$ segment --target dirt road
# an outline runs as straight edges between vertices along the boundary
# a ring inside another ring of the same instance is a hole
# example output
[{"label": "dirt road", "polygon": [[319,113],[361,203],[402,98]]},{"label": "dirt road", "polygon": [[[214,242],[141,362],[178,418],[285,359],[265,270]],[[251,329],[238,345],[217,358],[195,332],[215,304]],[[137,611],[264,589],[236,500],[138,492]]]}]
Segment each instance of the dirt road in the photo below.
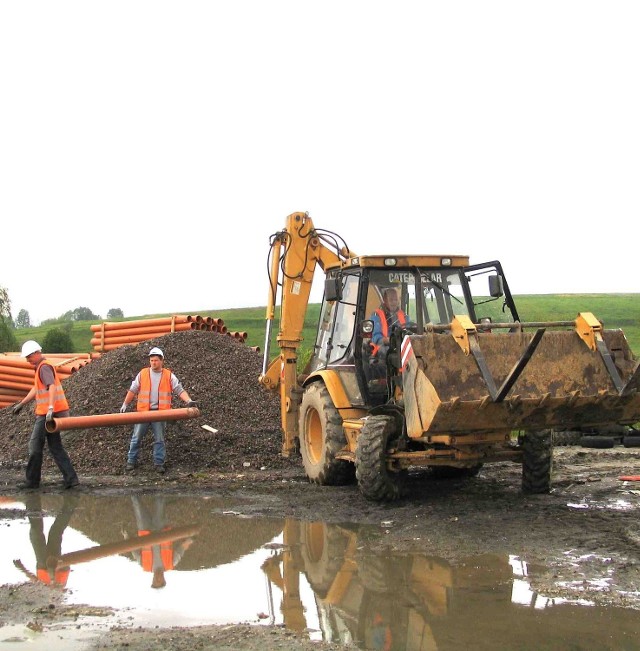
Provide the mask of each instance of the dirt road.
[{"label": "dirt road", "polygon": [[[537,574],[534,589],[548,596],[578,597],[600,604],[640,609],[640,482],[620,481],[620,476],[640,474],[640,449],[617,447],[604,450],[564,447],[554,451],[554,488],[550,495],[525,496],[520,491],[520,466],[513,464],[487,465],[476,478],[461,480],[432,479],[424,471],[410,475],[407,498],[395,504],[376,504],[363,500],[356,487],[317,487],[307,482],[301,467],[294,463],[282,468],[261,470],[251,467],[228,473],[203,474],[171,470],[163,477],[141,471],[135,475],[83,476],[81,491],[129,491],[135,487],[155,488],[172,493],[220,494],[243,502],[243,514],[360,524],[377,524],[385,533],[365,543],[395,551],[424,551],[450,560],[487,552],[519,555],[547,570]],[[125,647],[137,651],[161,647],[171,651],[202,649],[337,649],[337,645],[319,645],[279,628],[231,627],[188,628],[176,636],[176,630],[114,630],[102,637],[95,649]],[[64,616],[64,608],[50,608],[52,593],[32,585],[4,587],[0,590],[0,624],[24,622],[34,608],[44,608],[49,617]],[[21,477],[16,468],[0,470],[0,486],[7,488]],[[59,491],[58,478],[53,472],[42,490]],[[607,589],[589,579],[605,575],[609,578]]]}]

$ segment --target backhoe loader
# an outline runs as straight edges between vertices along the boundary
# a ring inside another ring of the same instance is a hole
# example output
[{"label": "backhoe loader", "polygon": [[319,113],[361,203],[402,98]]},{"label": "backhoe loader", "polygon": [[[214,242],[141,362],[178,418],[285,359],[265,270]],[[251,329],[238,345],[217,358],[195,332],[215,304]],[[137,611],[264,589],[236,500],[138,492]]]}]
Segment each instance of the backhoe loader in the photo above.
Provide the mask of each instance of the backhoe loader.
[{"label": "backhoe loader", "polygon": [[[437,476],[473,476],[487,463],[508,461],[522,464],[522,490],[531,493],[547,493],[551,488],[552,431],[630,425],[640,420],[640,370],[622,330],[605,329],[591,312],[582,312],[569,321],[522,322],[499,260],[471,265],[467,255],[358,255],[335,233],[315,228],[307,212],[288,215],[285,228],[270,237],[269,288],[263,368],[258,381],[266,388],[280,393],[284,457],[299,451],[309,481],[323,485],[342,485],[356,480],[363,495],[373,501],[393,501],[403,495],[403,480],[410,468],[427,467]],[[304,369],[298,369],[298,353],[316,267],[324,271],[324,293],[312,356]],[[388,289],[395,289],[403,317],[387,330],[388,346],[375,344],[376,317]],[[280,326],[276,339],[281,353],[270,362],[270,350],[278,293],[280,297]]]}]

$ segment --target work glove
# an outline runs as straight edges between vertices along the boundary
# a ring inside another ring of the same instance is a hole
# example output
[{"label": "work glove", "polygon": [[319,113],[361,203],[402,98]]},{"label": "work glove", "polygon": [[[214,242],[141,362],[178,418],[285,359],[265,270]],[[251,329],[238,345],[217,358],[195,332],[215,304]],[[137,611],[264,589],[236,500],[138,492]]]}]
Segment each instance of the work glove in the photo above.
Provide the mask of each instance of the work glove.
[{"label": "work glove", "polygon": [[14,415],[18,415],[22,409],[24,405],[22,402],[18,402],[13,406],[12,413]]},{"label": "work glove", "polygon": [[127,404],[123,402],[123,403],[120,409],[120,413],[125,413],[127,410],[128,405]]},{"label": "work glove", "polygon": [[54,411],[53,407],[49,407],[46,416],[46,422],[49,423],[53,421],[53,417]]},{"label": "work glove", "polygon": [[198,406],[197,402],[192,400],[191,400],[186,403],[186,407],[190,407],[197,408]]}]

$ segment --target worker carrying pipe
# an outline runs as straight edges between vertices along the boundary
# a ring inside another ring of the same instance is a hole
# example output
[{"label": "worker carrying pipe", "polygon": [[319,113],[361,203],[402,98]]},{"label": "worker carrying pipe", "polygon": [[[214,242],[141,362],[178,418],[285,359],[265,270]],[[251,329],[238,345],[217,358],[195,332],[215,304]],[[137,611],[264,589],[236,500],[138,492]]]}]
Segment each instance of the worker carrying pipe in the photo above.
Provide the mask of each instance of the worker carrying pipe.
[{"label": "worker carrying pipe", "polygon": [[[148,413],[156,411],[164,415],[170,413],[173,396],[179,397],[190,409],[198,406],[191,398],[178,379],[168,368],[164,368],[164,353],[159,347],[152,347],[148,354],[149,360],[149,366],[143,369],[137,374],[125,396],[120,412],[125,413],[133,398],[137,396],[137,413]],[[166,456],[165,439],[167,417],[137,422],[134,427],[127,456],[126,471],[133,471],[136,466],[143,436],[151,426],[154,435],[153,460],[157,472],[164,473]]]}]

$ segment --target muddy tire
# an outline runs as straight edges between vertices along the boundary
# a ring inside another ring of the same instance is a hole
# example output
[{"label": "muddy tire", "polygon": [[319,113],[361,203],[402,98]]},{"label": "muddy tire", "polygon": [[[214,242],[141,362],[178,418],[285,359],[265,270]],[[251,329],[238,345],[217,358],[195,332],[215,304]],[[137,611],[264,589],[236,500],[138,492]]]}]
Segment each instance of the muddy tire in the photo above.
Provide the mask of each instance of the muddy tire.
[{"label": "muddy tire", "polygon": [[300,440],[300,452],[307,477],[313,483],[321,485],[344,485],[352,482],[355,474],[353,463],[335,458],[335,456],[346,444],[342,426],[342,419],[337,411],[325,386],[317,382],[306,388],[301,402],[299,422]]},{"label": "muddy tire", "polygon": [[481,463],[474,466],[466,468],[461,468],[450,466],[432,466],[430,469],[433,477],[439,479],[471,478],[477,476],[484,465]]},{"label": "muddy tire", "polygon": [[615,442],[613,438],[608,436],[591,435],[593,436],[585,436],[580,439],[580,443],[581,447],[587,448],[598,449],[605,449],[614,447]]},{"label": "muddy tire", "polygon": [[640,435],[630,435],[624,437],[622,441],[625,448],[640,447]]},{"label": "muddy tire", "polygon": [[395,500],[401,497],[403,479],[406,471],[392,472],[386,464],[386,452],[390,445],[397,437],[395,420],[392,416],[378,415],[368,417],[359,435],[356,450],[356,476],[361,493],[368,500],[380,502]]},{"label": "muddy tire", "polygon": [[300,528],[300,547],[303,571],[315,594],[321,598],[325,598],[339,571],[344,564],[348,540],[346,536],[341,534],[336,525],[329,525],[323,522],[302,522]]},{"label": "muddy tire", "polygon": [[531,494],[539,494],[548,493],[551,488],[551,478],[553,451],[551,430],[527,431],[522,440],[523,459],[522,476],[522,491]]}]

